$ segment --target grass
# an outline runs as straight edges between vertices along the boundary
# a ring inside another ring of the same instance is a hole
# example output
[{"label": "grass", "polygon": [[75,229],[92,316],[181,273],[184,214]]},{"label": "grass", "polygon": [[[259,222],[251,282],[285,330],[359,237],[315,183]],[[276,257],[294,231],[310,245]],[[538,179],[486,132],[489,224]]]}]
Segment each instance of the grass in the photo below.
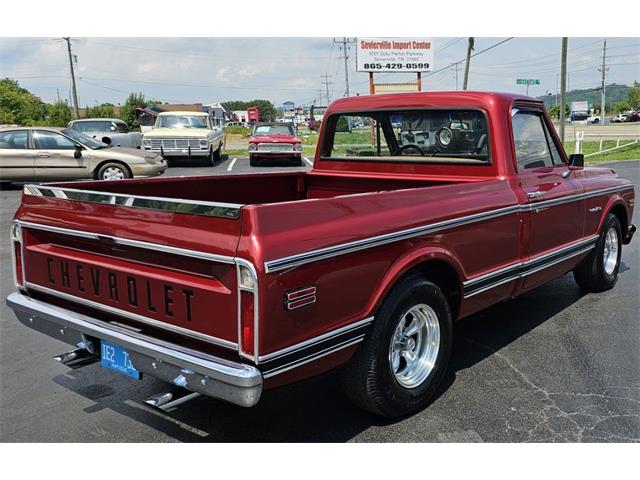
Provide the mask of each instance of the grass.
[{"label": "grass", "polygon": [[[585,159],[586,163],[598,163],[611,161],[630,160],[635,160],[640,159],[640,144],[637,143],[620,149],[613,151],[588,157]],[[590,141],[582,143],[582,151],[585,155],[597,152],[599,148],[600,141]],[[575,152],[575,142],[565,142],[564,146],[567,154],[570,155]],[[616,141],[612,140],[607,140],[603,142],[603,149],[611,148],[616,146]]]}]

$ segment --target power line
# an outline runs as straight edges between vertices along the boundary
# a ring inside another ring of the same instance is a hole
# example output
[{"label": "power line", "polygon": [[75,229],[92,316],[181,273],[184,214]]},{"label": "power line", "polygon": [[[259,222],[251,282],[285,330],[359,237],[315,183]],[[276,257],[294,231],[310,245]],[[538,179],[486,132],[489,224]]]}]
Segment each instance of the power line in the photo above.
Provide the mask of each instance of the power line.
[{"label": "power line", "polygon": [[345,75],[345,98],[350,96],[349,88],[348,65],[348,49],[349,49],[348,45],[353,43],[354,45],[356,40],[345,37],[343,37],[342,40],[336,40],[334,37],[333,42],[335,44],[342,44],[341,49],[343,52]]}]

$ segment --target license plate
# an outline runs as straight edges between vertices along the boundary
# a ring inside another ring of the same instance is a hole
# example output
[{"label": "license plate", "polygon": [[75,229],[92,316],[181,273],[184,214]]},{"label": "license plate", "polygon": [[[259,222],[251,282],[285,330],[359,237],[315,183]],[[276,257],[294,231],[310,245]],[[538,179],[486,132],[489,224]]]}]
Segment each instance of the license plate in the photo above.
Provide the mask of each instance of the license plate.
[{"label": "license plate", "polygon": [[101,364],[105,367],[116,371],[124,375],[137,379],[141,378],[140,372],[133,367],[129,354],[124,348],[118,345],[102,340],[101,343]]}]

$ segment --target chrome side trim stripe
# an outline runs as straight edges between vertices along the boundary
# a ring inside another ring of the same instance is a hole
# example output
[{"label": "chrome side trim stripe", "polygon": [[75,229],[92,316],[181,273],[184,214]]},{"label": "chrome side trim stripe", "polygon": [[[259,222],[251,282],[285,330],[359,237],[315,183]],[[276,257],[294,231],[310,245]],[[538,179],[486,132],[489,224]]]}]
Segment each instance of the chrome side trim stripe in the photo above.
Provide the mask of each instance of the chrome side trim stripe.
[{"label": "chrome side trim stripe", "polygon": [[189,214],[234,219],[239,218],[240,210],[243,205],[239,204],[224,203],[162,197],[121,194],[116,193],[40,185],[29,184],[24,186],[23,191],[25,195],[42,196],[67,200],[105,204],[109,205],[165,211],[176,213]]},{"label": "chrome side trim stripe", "polygon": [[369,324],[373,322],[374,318],[373,316],[364,319],[326,333],[318,336],[285,348],[259,357],[260,362],[264,362],[276,359],[290,353],[301,350],[325,340],[330,339],[341,334]]},{"label": "chrome side trim stripe", "polygon": [[276,352],[261,357],[260,369],[266,378],[292,369],[305,364],[362,341],[366,334],[370,325],[374,321],[372,316],[365,319],[327,333]]},{"label": "chrome side trim stripe", "polygon": [[265,273],[271,273],[326,259],[361,250],[375,247],[419,236],[431,234],[469,224],[487,220],[514,213],[523,213],[599,196],[604,194],[633,189],[633,185],[624,185],[583,193],[561,198],[510,206],[426,225],[336,245],[264,262]]},{"label": "chrome side trim stripe", "polygon": [[235,263],[233,257],[214,254],[153,243],[101,234],[52,226],[17,220],[16,223],[22,227],[31,228],[60,234],[92,239],[108,239],[116,244],[163,252],[191,258],[195,258],[222,263],[231,264]]},{"label": "chrome side trim stripe", "polygon": [[86,299],[55,290],[40,285],[25,281],[25,285],[28,289],[38,291],[73,302],[82,304],[91,308],[133,320],[163,330],[184,335],[199,340],[218,346],[230,349],[237,350],[238,346],[236,343],[215,337],[203,334],[177,326],[169,324],[137,314],[99,303]]},{"label": "chrome side trim stripe", "polygon": [[513,264],[463,282],[464,298],[469,298],[486,291],[517,279],[525,277],[557,264],[593,249],[597,243],[598,235],[594,235],[587,238],[544,254],[532,258],[524,262],[518,262]]},{"label": "chrome side trim stripe", "polygon": [[443,221],[431,224],[381,235],[311,251],[283,258],[265,262],[265,272],[270,273],[325,259],[361,250],[379,246],[419,236],[436,233],[444,230],[454,228],[479,221],[486,220],[518,212],[520,207],[516,205]]}]

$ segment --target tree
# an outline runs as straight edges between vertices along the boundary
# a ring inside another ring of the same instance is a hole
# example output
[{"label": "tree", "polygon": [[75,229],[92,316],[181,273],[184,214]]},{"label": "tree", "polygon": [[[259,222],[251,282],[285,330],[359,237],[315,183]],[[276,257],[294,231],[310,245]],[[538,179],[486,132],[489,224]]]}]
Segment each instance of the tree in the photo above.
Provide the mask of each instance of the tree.
[{"label": "tree", "polygon": [[258,107],[261,121],[275,121],[277,117],[276,109],[271,101],[262,99],[255,99],[257,100],[245,101],[235,100],[223,102],[220,102],[227,112],[242,110],[245,110],[250,107]]},{"label": "tree", "polygon": [[9,78],[5,78],[0,81],[0,123],[12,123],[23,125],[32,125],[34,121],[45,120],[47,113],[47,105],[27,90],[19,86],[18,82]]},{"label": "tree", "polygon": [[135,113],[137,108],[143,108],[149,105],[156,105],[162,103],[156,100],[146,100],[144,94],[140,92],[141,93],[131,93],[128,97],[123,106],[121,107],[119,117],[127,123],[131,129],[136,129],[140,127],[139,123],[136,118]]},{"label": "tree", "polygon": [[59,100],[52,105],[48,105],[48,109],[47,116],[45,124],[48,126],[66,127],[69,122],[71,121],[72,117],[71,109],[65,101]]},{"label": "tree", "polygon": [[626,100],[615,103],[612,107],[612,112],[615,113],[622,113],[627,111],[631,109],[630,104],[630,103]]},{"label": "tree", "polygon": [[85,118],[116,118],[114,111],[113,104],[107,103],[102,104],[93,107],[85,107]]},{"label": "tree", "polygon": [[630,109],[636,110],[640,110],[640,83],[634,80],[633,86],[629,90],[627,95],[627,99]]}]

